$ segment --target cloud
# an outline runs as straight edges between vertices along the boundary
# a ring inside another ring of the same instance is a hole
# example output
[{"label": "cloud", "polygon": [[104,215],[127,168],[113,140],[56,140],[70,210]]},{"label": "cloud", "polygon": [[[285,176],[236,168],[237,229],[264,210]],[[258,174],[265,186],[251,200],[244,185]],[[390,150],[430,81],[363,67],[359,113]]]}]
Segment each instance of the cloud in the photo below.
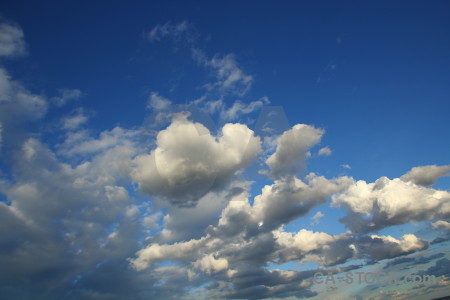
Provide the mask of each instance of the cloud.
[{"label": "cloud", "polygon": [[210,57],[201,49],[196,46],[197,33],[194,26],[190,23],[186,21],[174,24],[170,21],[162,25],[158,24],[148,33],[148,39],[152,42],[160,41],[164,38],[169,38],[176,44],[183,42],[186,47],[190,50],[192,59],[200,65],[212,71],[212,75],[216,81],[207,83],[203,86],[206,90],[208,94],[199,98],[204,99],[211,95],[215,96],[213,102],[217,100],[221,101],[225,96],[232,95],[244,96],[251,88],[253,81],[253,76],[246,74],[239,65],[234,54],[230,53],[225,55],[221,55],[217,54]]},{"label": "cloud", "polygon": [[290,296],[303,297],[311,297],[317,294],[310,289],[312,283],[306,279],[312,276],[313,271],[295,272],[297,271],[267,270],[249,266],[235,271],[232,278],[233,282],[231,285],[224,285],[221,290],[216,287],[211,287],[211,293],[209,298],[242,299],[259,299],[275,297],[276,298],[285,298]]},{"label": "cloud", "polygon": [[309,125],[301,124],[297,124],[291,129],[283,133],[277,140],[277,147],[276,152],[269,157],[266,161],[266,164],[271,168],[270,176],[274,178],[279,178],[285,176],[295,175],[306,167],[306,159],[310,148],[317,144],[320,140],[324,132],[321,130]]},{"label": "cloud", "polygon": [[346,233],[334,236],[323,232],[315,232],[304,229],[295,234],[287,232],[278,231],[275,233],[278,249],[276,253],[277,261],[281,263],[290,261],[309,262],[315,262],[324,265],[333,265],[344,262],[348,259],[354,257],[354,250],[351,246],[353,241],[353,235]]},{"label": "cloud", "polygon": [[211,191],[207,193],[199,199],[195,207],[183,207],[169,206],[166,214],[163,219],[163,230],[154,236],[154,241],[160,243],[165,243],[183,240],[189,240],[195,238],[199,238],[205,234],[207,228],[212,224],[216,224],[219,220],[220,214],[230,201],[249,188],[250,183],[240,180],[236,180],[231,182],[229,186],[225,189],[220,191]]},{"label": "cloud", "polygon": [[217,249],[223,242],[217,239],[212,238],[208,235],[207,235],[199,239],[192,239],[188,241],[171,244],[160,244],[154,243],[145,248],[138,251],[137,253],[137,258],[129,260],[134,268],[139,271],[146,269],[156,263],[171,260],[196,260],[199,254],[205,251],[209,251]]},{"label": "cloud", "polygon": [[[210,226],[202,237],[192,238],[188,240],[171,243],[158,243],[154,239],[144,248],[137,252],[135,258],[130,258],[131,265],[137,270],[146,270],[160,262],[174,260],[183,265],[191,265],[196,276],[196,270],[210,276],[225,276],[232,279],[233,286],[239,286],[237,275],[246,265],[264,266],[270,261],[281,263],[293,260],[305,262],[312,261],[328,265],[333,265],[344,262],[355,254],[351,245],[353,238],[349,233],[335,236],[303,230],[295,235],[283,231],[281,226],[298,217],[305,214],[309,211],[309,207],[323,203],[334,189],[343,189],[347,179],[338,179],[331,181],[311,174],[308,178],[308,185],[298,180],[297,187],[293,188],[290,183],[284,188],[275,186],[286,183],[276,183],[271,187],[264,187],[261,194],[255,197],[254,204],[250,205],[248,198],[248,187],[242,186],[229,192],[227,206],[222,210],[220,218],[215,226]],[[281,201],[287,196],[293,193],[291,205],[284,205]],[[304,285],[299,291],[308,292],[309,285]],[[292,209],[297,206],[303,208],[292,214]],[[275,206],[279,207],[278,211],[271,215]],[[245,288],[240,288],[236,291],[242,292]],[[279,283],[277,289],[285,284]],[[269,195],[280,191],[278,195]],[[269,207],[270,202],[276,205]]]},{"label": "cloud", "polygon": [[410,266],[422,264],[427,264],[432,261],[436,259],[444,257],[446,255],[443,253],[437,253],[427,257],[425,256],[421,256],[416,258],[412,257],[404,257],[391,260],[387,262],[383,269],[387,269],[391,267],[396,266],[400,264],[408,264],[408,266]]},{"label": "cloud", "polygon": [[439,229],[439,236],[432,241],[431,244],[435,244],[445,242],[449,240],[450,240],[450,223],[446,221],[442,220],[438,220],[438,221],[431,223],[433,229]]},{"label": "cloud", "polygon": [[164,110],[169,108],[171,104],[171,101],[161,96],[157,93],[156,92],[152,92],[149,98],[148,105],[147,103],[147,108],[152,109],[156,111],[159,111]]},{"label": "cloud", "polygon": [[449,230],[450,232],[450,223],[446,221],[440,220],[437,221],[433,223],[432,222],[432,227],[436,229],[439,228],[443,228],[441,229]]},{"label": "cloud", "polygon": [[235,120],[241,115],[248,114],[255,111],[259,109],[264,105],[266,105],[270,103],[270,102],[267,97],[264,97],[258,100],[246,104],[238,101],[234,102],[232,106],[228,108],[224,107],[223,108],[220,112],[220,117],[221,119],[226,121]]},{"label": "cloud", "polygon": [[13,80],[5,69],[0,67],[0,128],[1,126],[0,134],[1,146],[0,151],[15,148],[29,136],[25,129],[25,126],[40,119],[46,114],[48,106],[46,100],[43,96],[35,94],[28,90],[19,82]]},{"label": "cloud", "polygon": [[450,260],[446,258],[439,259],[441,260],[436,261],[435,265],[430,267],[426,270],[417,272],[418,275],[433,275],[437,277],[442,276],[450,277]]},{"label": "cloud", "polygon": [[[7,202],[0,202],[1,228],[8,228],[8,232],[0,230],[0,262],[2,266],[0,281],[12,288],[7,290],[2,289],[2,295],[8,298],[21,295],[27,299],[29,295],[53,299],[62,298],[69,290],[65,288],[70,285],[76,295],[86,289],[92,293],[103,294],[100,283],[106,278],[112,282],[123,274],[128,278],[121,283],[130,288],[129,282],[138,280],[135,275],[127,271],[126,260],[127,254],[138,250],[137,234],[139,230],[136,215],[132,213],[133,203],[126,190],[121,184],[115,164],[117,152],[112,149],[99,153],[88,161],[74,166],[59,161],[57,156],[45,144],[34,138],[29,138],[17,149],[11,161],[14,180],[1,184],[0,193],[6,197]],[[118,299],[124,297],[123,291],[115,290]],[[25,288],[22,284],[24,277],[31,281]],[[100,265],[107,258],[109,269]],[[78,286],[72,285],[77,277]],[[94,277],[89,279],[91,273]]]},{"label": "cloud", "polygon": [[446,191],[436,190],[420,186],[410,182],[406,182],[397,178],[391,180],[386,177],[382,177],[372,184],[361,180],[353,183],[345,191],[336,194],[332,196],[332,202],[334,207],[345,207],[350,213],[340,221],[355,232],[368,232],[381,229],[390,226],[403,224],[412,221],[422,221],[434,219],[439,217],[444,218],[450,216],[450,193]]},{"label": "cloud", "polygon": [[261,152],[260,139],[254,136],[252,131],[242,124],[226,124],[222,127],[220,135],[216,137],[212,136],[209,130],[201,124],[189,121],[185,115],[179,115],[173,121],[169,127],[159,133],[157,137],[157,147],[149,154],[136,157],[136,167],[132,175],[133,179],[138,183],[141,190],[153,196],[160,197],[177,206],[190,206],[195,205],[199,198],[210,190],[226,184],[233,175],[244,167],[251,163],[255,156]]},{"label": "cloud", "polygon": [[223,258],[216,259],[213,255],[210,254],[203,257],[195,262],[194,262],[193,266],[208,274],[219,272],[225,270],[227,270],[229,265],[227,260]]},{"label": "cloud", "polygon": [[318,153],[319,156],[330,156],[332,154],[332,150],[328,147],[324,147],[320,149]]},{"label": "cloud", "polygon": [[60,96],[53,97],[50,99],[55,105],[59,107],[63,106],[72,101],[78,100],[79,98],[83,96],[83,93],[78,89],[60,89],[59,92]]},{"label": "cloud", "polygon": [[404,234],[401,240],[396,239],[390,236],[383,236],[373,235],[369,237],[361,238],[358,242],[358,248],[361,252],[361,255],[373,261],[377,261],[389,258],[391,258],[411,253],[417,251],[423,250],[428,248],[428,243],[412,234]]},{"label": "cloud", "polygon": [[170,21],[162,25],[159,24],[152,28],[152,29],[148,34],[148,39],[152,42],[159,41],[166,37],[170,37],[176,40],[178,40],[184,37],[188,36],[192,29],[193,31],[193,26],[189,22],[185,21],[178,23],[174,24]]},{"label": "cloud", "polygon": [[68,130],[73,130],[78,129],[78,128],[89,120],[88,116],[82,111],[84,110],[77,110],[73,115],[62,118],[62,125],[63,129]]},{"label": "cloud", "polygon": [[6,70],[0,67],[0,104],[2,108],[0,111],[0,117],[3,122],[13,123],[17,123],[24,120],[31,121],[41,118],[47,112],[47,103],[44,97],[34,94],[29,91],[19,82],[13,81]]},{"label": "cloud", "polygon": [[26,54],[26,45],[24,39],[24,34],[21,28],[15,25],[3,23],[0,26],[0,56],[8,57],[19,56]]},{"label": "cloud", "polygon": [[297,178],[289,178],[277,181],[272,185],[263,187],[261,195],[255,196],[252,212],[255,218],[262,223],[261,227],[272,230],[280,226],[305,215],[313,208],[326,202],[331,195],[346,188],[351,181],[346,177],[341,177],[331,180],[325,178],[314,174],[309,174],[306,178],[308,182],[304,182]]},{"label": "cloud", "polygon": [[249,236],[278,229],[279,227],[305,215],[313,208],[325,203],[330,195],[345,188],[348,183],[348,178],[344,177],[329,180],[314,174],[309,174],[306,183],[296,177],[278,181],[271,185],[267,185],[263,187],[261,193],[254,198],[253,205],[250,205],[247,198],[247,193],[243,192],[238,194],[230,200],[229,204],[223,211],[217,227],[213,231],[220,235],[231,236],[241,233]]},{"label": "cloud", "polygon": [[441,166],[433,165],[426,165],[428,166],[413,167],[409,172],[404,175],[400,177],[401,180],[423,186],[429,186],[434,184],[438,178],[445,176],[449,176],[450,165]]},{"label": "cloud", "polygon": [[241,68],[237,62],[234,54],[229,54],[222,56],[216,55],[209,59],[204,52],[197,48],[192,48],[192,57],[196,62],[205,67],[212,69],[213,75],[216,79],[216,81],[205,85],[206,89],[211,92],[216,90],[220,93],[222,97],[227,94],[233,94],[243,96],[248,92],[251,87],[253,80],[253,76],[246,74]]},{"label": "cloud", "polygon": [[[115,128],[101,132],[98,138],[91,136],[89,132],[85,130],[77,130],[68,132],[66,138],[63,143],[57,145],[59,153],[67,157],[81,156],[86,155],[91,155],[95,154],[122,146],[127,149],[130,149],[133,140],[139,132],[136,130],[130,130],[117,126]],[[69,127],[82,124],[76,122],[85,121],[83,116],[76,115],[74,120],[70,119],[64,121]],[[68,129],[76,129],[74,128],[65,128]]]},{"label": "cloud", "polygon": [[323,216],[326,216],[320,211],[319,211],[310,219],[314,222],[311,223],[312,226],[315,225],[319,224],[320,220]]}]

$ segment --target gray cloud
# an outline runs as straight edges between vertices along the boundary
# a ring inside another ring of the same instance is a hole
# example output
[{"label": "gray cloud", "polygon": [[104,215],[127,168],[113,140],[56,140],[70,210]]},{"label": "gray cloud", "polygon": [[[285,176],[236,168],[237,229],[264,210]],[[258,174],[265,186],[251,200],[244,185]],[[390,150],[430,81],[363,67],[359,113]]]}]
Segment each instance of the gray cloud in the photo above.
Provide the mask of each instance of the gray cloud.
[{"label": "gray cloud", "polygon": [[449,176],[450,165],[441,166],[433,165],[426,165],[428,166],[413,167],[409,172],[399,178],[405,181],[414,183],[418,185],[425,186],[429,186],[434,184],[438,178],[445,176]]},{"label": "gray cloud", "polygon": [[187,207],[195,205],[200,197],[212,189],[225,185],[235,173],[251,163],[254,157],[261,152],[260,141],[247,126],[240,124],[227,124],[223,126],[220,137],[213,137],[207,128],[201,124],[189,121],[186,116],[178,115],[168,128],[160,132],[157,137],[157,148],[147,155],[141,155],[136,158],[136,168],[132,174],[133,179],[138,183],[141,190],[149,194],[166,200],[173,205]]},{"label": "gray cloud", "polygon": [[401,240],[396,239],[390,236],[380,236],[374,235],[361,238],[358,241],[358,249],[361,253],[361,256],[367,258],[372,261],[377,261],[389,258],[391,258],[411,253],[417,251],[423,250],[428,248],[428,243],[412,234],[404,234]]},{"label": "gray cloud", "polygon": [[0,56],[4,56],[7,57],[24,55],[26,52],[26,45],[24,39],[24,34],[21,28],[15,25],[3,23],[0,26]]}]

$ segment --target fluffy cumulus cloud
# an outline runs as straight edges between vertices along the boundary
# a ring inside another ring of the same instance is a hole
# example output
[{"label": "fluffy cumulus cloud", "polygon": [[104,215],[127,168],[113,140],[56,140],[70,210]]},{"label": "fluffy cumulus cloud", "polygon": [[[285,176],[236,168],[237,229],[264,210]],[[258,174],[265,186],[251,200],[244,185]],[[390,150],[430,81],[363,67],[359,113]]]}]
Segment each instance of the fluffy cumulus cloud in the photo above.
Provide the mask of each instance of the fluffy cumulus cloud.
[{"label": "fluffy cumulus cloud", "polygon": [[390,226],[403,224],[412,221],[420,221],[431,220],[437,218],[446,218],[450,216],[450,193],[446,191],[437,190],[421,186],[409,181],[404,181],[397,178],[391,180],[386,177],[382,177],[373,183],[368,183],[362,180],[353,183],[343,192],[333,195],[333,205],[344,207],[349,211],[349,215],[345,217],[341,220],[344,224],[353,230],[359,232],[368,232],[381,229]]},{"label": "fluffy cumulus cloud", "polygon": [[348,233],[333,236],[324,232],[315,232],[304,229],[295,234],[281,231],[275,232],[276,240],[278,247],[276,254],[277,260],[279,262],[297,261],[302,262],[315,262],[326,266],[339,264],[344,262],[355,255],[355,249],[352,243],[353,241],[353,236]]},{"label": "fluffy cumulus cloud", "polygon": [[132,175],[134,180],[138,183],[141,190],[151,195],[163,198],[176,206],[192,206],[197,202],[198,198],[210,190],[225,185],[235,173],[251,163],[255,156],[261,152],[260,141],[247,126],[240,124],[225,124],[216,138],[204,125],[190,121],[183,115],[178,115],[168,128],[159,133],[156,141],[157,147],[150,154],[142,155],[136,158],[136,168]]},{"label": "fluffy cumulus cloud", "polygon": [[307,183],[295,177],[275,181],[273,185],[263,187],[261,195],[255,197],[253,208],[252,212],[262,228],[274,229],[281,225],[289,222],[305,215],[314,207],[326,203],[329,196],[346,188],[350,181],[348,177],[341,177],[331,180],[324,178],[326,177],[318,176],[313,173],[306,177]]},{"label": "fluffy cumulus cloud", "polygon": [[305,168],[306,159],[309,153],[310,148],[317,144],[320,140],[324,132],[322,130],[306,124],[297,124],[291,129],[283,133],[278,139],[276,152],[269,157],[266,161],[267,165],[271,168],[270,175],[274,178],[278,178],[280,177],[294,175]]}]

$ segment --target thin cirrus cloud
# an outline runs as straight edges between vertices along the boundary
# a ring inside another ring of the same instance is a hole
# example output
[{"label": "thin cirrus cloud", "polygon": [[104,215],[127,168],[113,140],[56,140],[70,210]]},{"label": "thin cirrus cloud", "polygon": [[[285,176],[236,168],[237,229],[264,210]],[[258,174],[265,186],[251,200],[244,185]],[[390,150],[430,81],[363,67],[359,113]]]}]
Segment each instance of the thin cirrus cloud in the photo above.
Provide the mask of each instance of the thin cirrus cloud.
[{"label": "thin cirrus cloud", "polygon": [[[42,127],[25,125],[46,123],[49,110],[60,112],[84,94],[78,89],[60,89],[56,97],[46,97],[33,92],[0,67],[0,157],[9,167],[0,178],[0,264],[0,297],[7,299],[107,299],[252,299],[320,296],[313,282],[315,271],[335,274],[375,265],[393,266],[407,263],[426,264],[432,274],[447,274],[436,261],[447,267],[448,261],[439,254],[420,260],[408,256],[422,254],[434,244],[416,233],[386,234],[378,231],[410,222],[432,221],[430,228],[446,233],[449,228],[450,192],[429,187],[449,171],[449,167],[433,165],[416,167],[398,179],[383,177],[372,183],[346,176],[327,177],[312,172],[300,177],[307,169],[308,161],[332,154],[329,147],[320,148],[317,158],[310,155],[321,141],[326,131],[313,125],[295,124],[276,134],[266,136],[269,147],[251,124],[242,120],[269,103],[267,96],[248,102],[241,100],[228,102],[230,95],[244,96],[251,87],[255,77],[245,73],[233,54],[209,56],[196,48],[190,22],[159,24],[148,33],[148,40],[154,44],[165,38],[174,38],[192,48],[194,61],[201,67],[212,70],[214,80],[207,85],[203,96],[175,109],[172,101],[156,92],[150,93],[146,109],[169,123],[150,135],[145,125],[129,128],[119,125],[98,132],[89,126],[90,115],[81,107],[58,116],[58,140],[46,139]],[[24,55],[23,31],[17,26],[3,24],[0,28],[0,54],[6,57]],[[188,113],[192,105],[216,115],[222,123],[215,132]],[[325,225],[338,208],[344,216],[340,221],[348,229],[332,234]],[[256,165],[268,169],[265,178],[256,184],[244,173]],[[307,230],[296,222],[312,219],[322,231]],[[313,265],[311,269],[286,269],[286,265],[301,266],[306,263]]]}]

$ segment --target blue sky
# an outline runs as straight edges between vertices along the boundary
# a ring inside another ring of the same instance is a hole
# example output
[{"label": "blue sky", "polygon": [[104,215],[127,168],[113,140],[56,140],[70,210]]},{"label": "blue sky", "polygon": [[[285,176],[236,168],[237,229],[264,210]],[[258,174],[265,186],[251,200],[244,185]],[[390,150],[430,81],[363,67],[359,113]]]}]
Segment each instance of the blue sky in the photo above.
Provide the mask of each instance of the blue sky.
[{"label": "blue sky", "polygon": [[[449,175],[450,41],[450,4],[444,1],[353,1],[290,1],[281,4],[267,1],[215,2],[151,1],[98,1],[94,3],[66,1],[5,1],[0,4],[0,215],[3,228],[0,232],[1,261],[7,266],[0,276],[0,296],[18,299],[118,299],[180,299],[244,299],[308,297],[319,300],[332,296],[326,286],[308,285],[312,277],[306,271],[348,267],[351,272],[362,270],[394,270],[400,272],[433,272],[438,276],[450,276],[438,267],[449,265],[450,213]],[[447,278],[434,286],[338,286],[339,296],[358,299],[409,299],[417,289],[417,299],[450,295]],[[405,262],[388,264],[406,258]]]}]

